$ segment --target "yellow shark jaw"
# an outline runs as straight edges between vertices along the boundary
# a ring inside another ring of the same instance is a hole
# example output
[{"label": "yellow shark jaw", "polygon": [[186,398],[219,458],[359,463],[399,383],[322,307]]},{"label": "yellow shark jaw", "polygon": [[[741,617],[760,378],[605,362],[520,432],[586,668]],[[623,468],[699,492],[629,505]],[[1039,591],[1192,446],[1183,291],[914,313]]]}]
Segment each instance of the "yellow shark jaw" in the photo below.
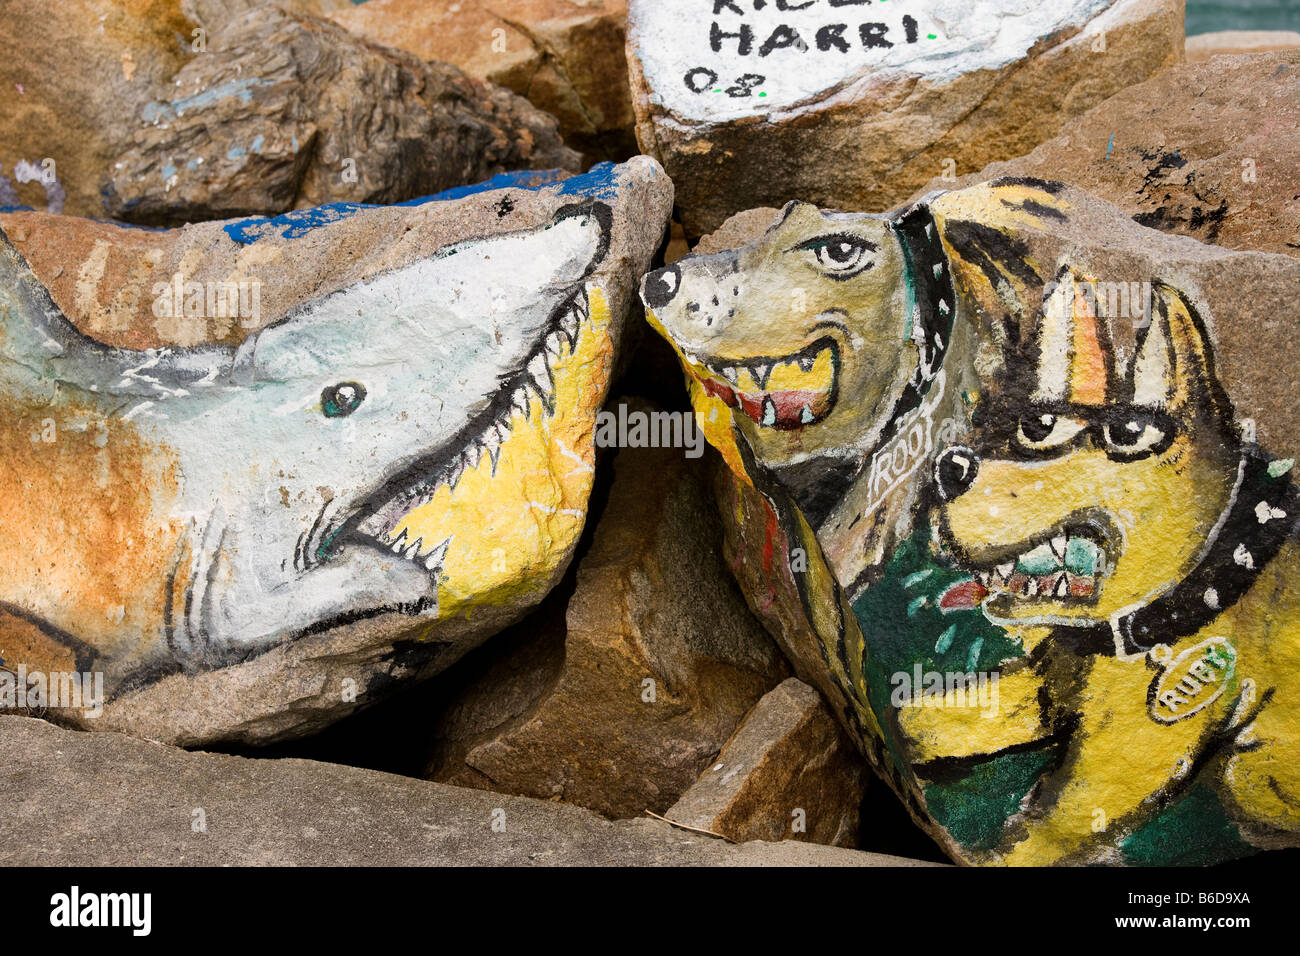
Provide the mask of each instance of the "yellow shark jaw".
[{"label": "yellow shark jaw", "polygon": [[594,473],[594,417],[608,386],[612,350],[609,304],[599,287],[588,286],[528,364],[529,377],[509,395],[510,401],[465,447],[439,476],[415,493],[413,503],[377,537],[378,543],[429,571],[437,585],[437,619],[470,615],[475,608],[516,603],[520,597],[549,588],[581,532]]}]

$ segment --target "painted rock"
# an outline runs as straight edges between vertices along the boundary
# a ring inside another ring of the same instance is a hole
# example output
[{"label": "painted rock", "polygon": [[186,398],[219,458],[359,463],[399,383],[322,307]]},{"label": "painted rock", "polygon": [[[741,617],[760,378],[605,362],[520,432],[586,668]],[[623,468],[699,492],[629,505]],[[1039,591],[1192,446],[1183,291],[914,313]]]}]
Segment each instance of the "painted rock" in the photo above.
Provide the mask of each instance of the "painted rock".
[{"label": "painted rock", "polygon": [[[563,572],[583,525],[593,471],[593,422],[604,397],[634,286],[662,239],[671,204],[672,186],[652,159],[641,158],[548,185],[475,191],[461,198],[387,207],[334,206],[281,216],[149,231],[30,213],[2,215],[0,387],[11,410],[0,430],[0,534],[7,557],[0,569],[3,648],[0,694],[25,690],[27,706],[69,723],[188,744],[224,739],[261,742],[306,732],[363,705],[396,681],[437,672],[537,603]],[[50,680],[82,674],[104,695],[72,708]]]},{"label": "painted rock", "polygon": [[452,62],[472,76],[513,90],[559,120],[564,141],[591,159],[616,159],[635,152],[632,105],[626,65],[626,0],[514,0],[468,4],[454,0],[368,0],[358,5],[346,4],[330,17],[357,35],[414,54],[421,59]]},{"label": "painted rock", "polygon": [[921,0],[875,6],[860,0],[808,0],[798,3],[761,0],[629,0],[629,55],[638,140],[643,151],[659,159],[676,182],[682,218],[689,235],[711,231],[734,212],[797,198],[835,208],[888,209],[935,175],[973,171],[994,160],[1021,155],[1056,132],[1064,120],[1183,58],[1182,3],[1177,0],[1073,0],[1069,2],[1000,4]]},{"label": "painted rock", "polygon": [[132,0],[127,4],[70,0],[52,12],[30,4],[16,4],[0,47],[0,80],[8,94],[0,124],[0,204],[159,225],[280,211],[338,201],[390,203],[415,198],[510,170],[557,167],[580,170],[579,156],[562,144],[555,119],[508,90],[472,78],[448,63],[425,62],[353,36],[329,21],[270,4],[217,18],[212,26],[189,19],[175,0]]},{"label": "painted rock", "polygon": [[[647,809],[663,814],[705,772],[750,709],[789,673],[785,661],[736,588],[720,554],[721,527],[699,457],[687,458],[682,448],[623,447],[614,460],[615,477],[588,550],[579,561],[573,593],[542,623],[522,622],[523,639],[444,705],[429,724],[439,730],[438,753],[426,774],[439,781],[578,804],[613,817],[639,817]],[[669,414],[646,403],[619,400],[605,413],[637,424],[638,416]],[[834,778],[828,775],[824,792],[836,792]],[[704,438],[695,431],[697,451],[705,451]],[[708,608],[707,626],[700,626],[700,608]]]},{"label": "painted rock", "polygon": [[743,586],[805,681],[817,687],[917,819],[956,860],[969,863],[1206,863],[1300,842],[1300,713],[1293,703],[1299,671],[1300,498],[1292,479],[1300,448],[1290,396],[1297,261],[1289,257],[1226,250],[1139,226],[1114,207],[1056,182],[1007,179],[939,195],[887,215],[830,213],[792,202],[761,236],[737,249],[687,258],[646,276],[641,291],[652,321],[679,350],[698,417],[734,472],[721,500]]},{"label": "painted rock", "polygon": [[[1053,137],[1025,156],[989,165],[982,172],[957,180],[956,187],[1009,175],[1061,178],[1119,206],[1141,224],[1234,249],[1300,255],[1300,196],[1293,187],[1300,162],[1300,49],[1281,53],[1250,55],[1174,67],[1119,93],[1067,124]],[[949,185],[934,179],[931,189]]]}]

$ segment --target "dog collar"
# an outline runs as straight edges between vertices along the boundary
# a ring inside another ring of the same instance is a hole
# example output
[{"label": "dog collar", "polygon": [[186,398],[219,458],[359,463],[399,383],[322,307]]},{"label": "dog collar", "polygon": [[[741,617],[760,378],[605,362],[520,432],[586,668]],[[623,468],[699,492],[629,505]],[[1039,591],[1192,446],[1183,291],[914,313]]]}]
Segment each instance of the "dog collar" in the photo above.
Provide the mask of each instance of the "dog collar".
[{"label": "dog collar", "polygon": [[1167,593],[1137,608],[1120,612],[1111,622],[1116,653],[1126,657],[1144,654],[1157,645],[1173,646],[1178,640],[1198,632],[1241,598],[1295,530],[1300,519],[1300,495],[1288,477],[1290,463],[1271,460],[1257,445],[1248,445],[1238,467],[1238,477],[1228,505],[1220,517],[1196,567]]}]

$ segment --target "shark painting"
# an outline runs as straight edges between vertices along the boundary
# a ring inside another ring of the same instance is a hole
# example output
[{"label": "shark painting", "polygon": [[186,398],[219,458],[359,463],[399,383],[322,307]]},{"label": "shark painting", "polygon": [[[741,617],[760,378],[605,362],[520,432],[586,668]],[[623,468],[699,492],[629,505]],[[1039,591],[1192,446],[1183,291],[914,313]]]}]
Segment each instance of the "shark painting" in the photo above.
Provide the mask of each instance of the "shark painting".
[{"label": "shark painting", "polygon": [[0,238],[0,393],[8,422],[0,431],[0,608],[9,624],[0,627],[0,666],[104,672],[109,699],[169,677],[219,670],[305,636],[360,626],[375,640],[422,640],[436,623],[466,619],[552,585],[582,527],[592,474],[591,421],[604,393],[612,361],[610,304],[594,273],[609,253],[613,212],[606,202],[580,196],[540,226],[450,244],[425,257],[303,303],[235,346],[134,350],[109,347],[78,332],[8,237]]}]

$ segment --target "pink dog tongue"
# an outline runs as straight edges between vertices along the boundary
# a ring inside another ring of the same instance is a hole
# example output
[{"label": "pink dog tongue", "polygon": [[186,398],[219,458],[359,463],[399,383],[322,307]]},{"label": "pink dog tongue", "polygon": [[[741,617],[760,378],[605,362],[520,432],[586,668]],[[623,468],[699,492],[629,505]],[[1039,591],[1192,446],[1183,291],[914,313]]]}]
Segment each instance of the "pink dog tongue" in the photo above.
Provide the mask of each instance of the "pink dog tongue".
[{"label": "pink dog tongue", "polygon": [[940,599],[939,605],[942,610],[946,611],[975,609],[989,593],[976,579],[972,578],[954,584],[947,589]]}]

